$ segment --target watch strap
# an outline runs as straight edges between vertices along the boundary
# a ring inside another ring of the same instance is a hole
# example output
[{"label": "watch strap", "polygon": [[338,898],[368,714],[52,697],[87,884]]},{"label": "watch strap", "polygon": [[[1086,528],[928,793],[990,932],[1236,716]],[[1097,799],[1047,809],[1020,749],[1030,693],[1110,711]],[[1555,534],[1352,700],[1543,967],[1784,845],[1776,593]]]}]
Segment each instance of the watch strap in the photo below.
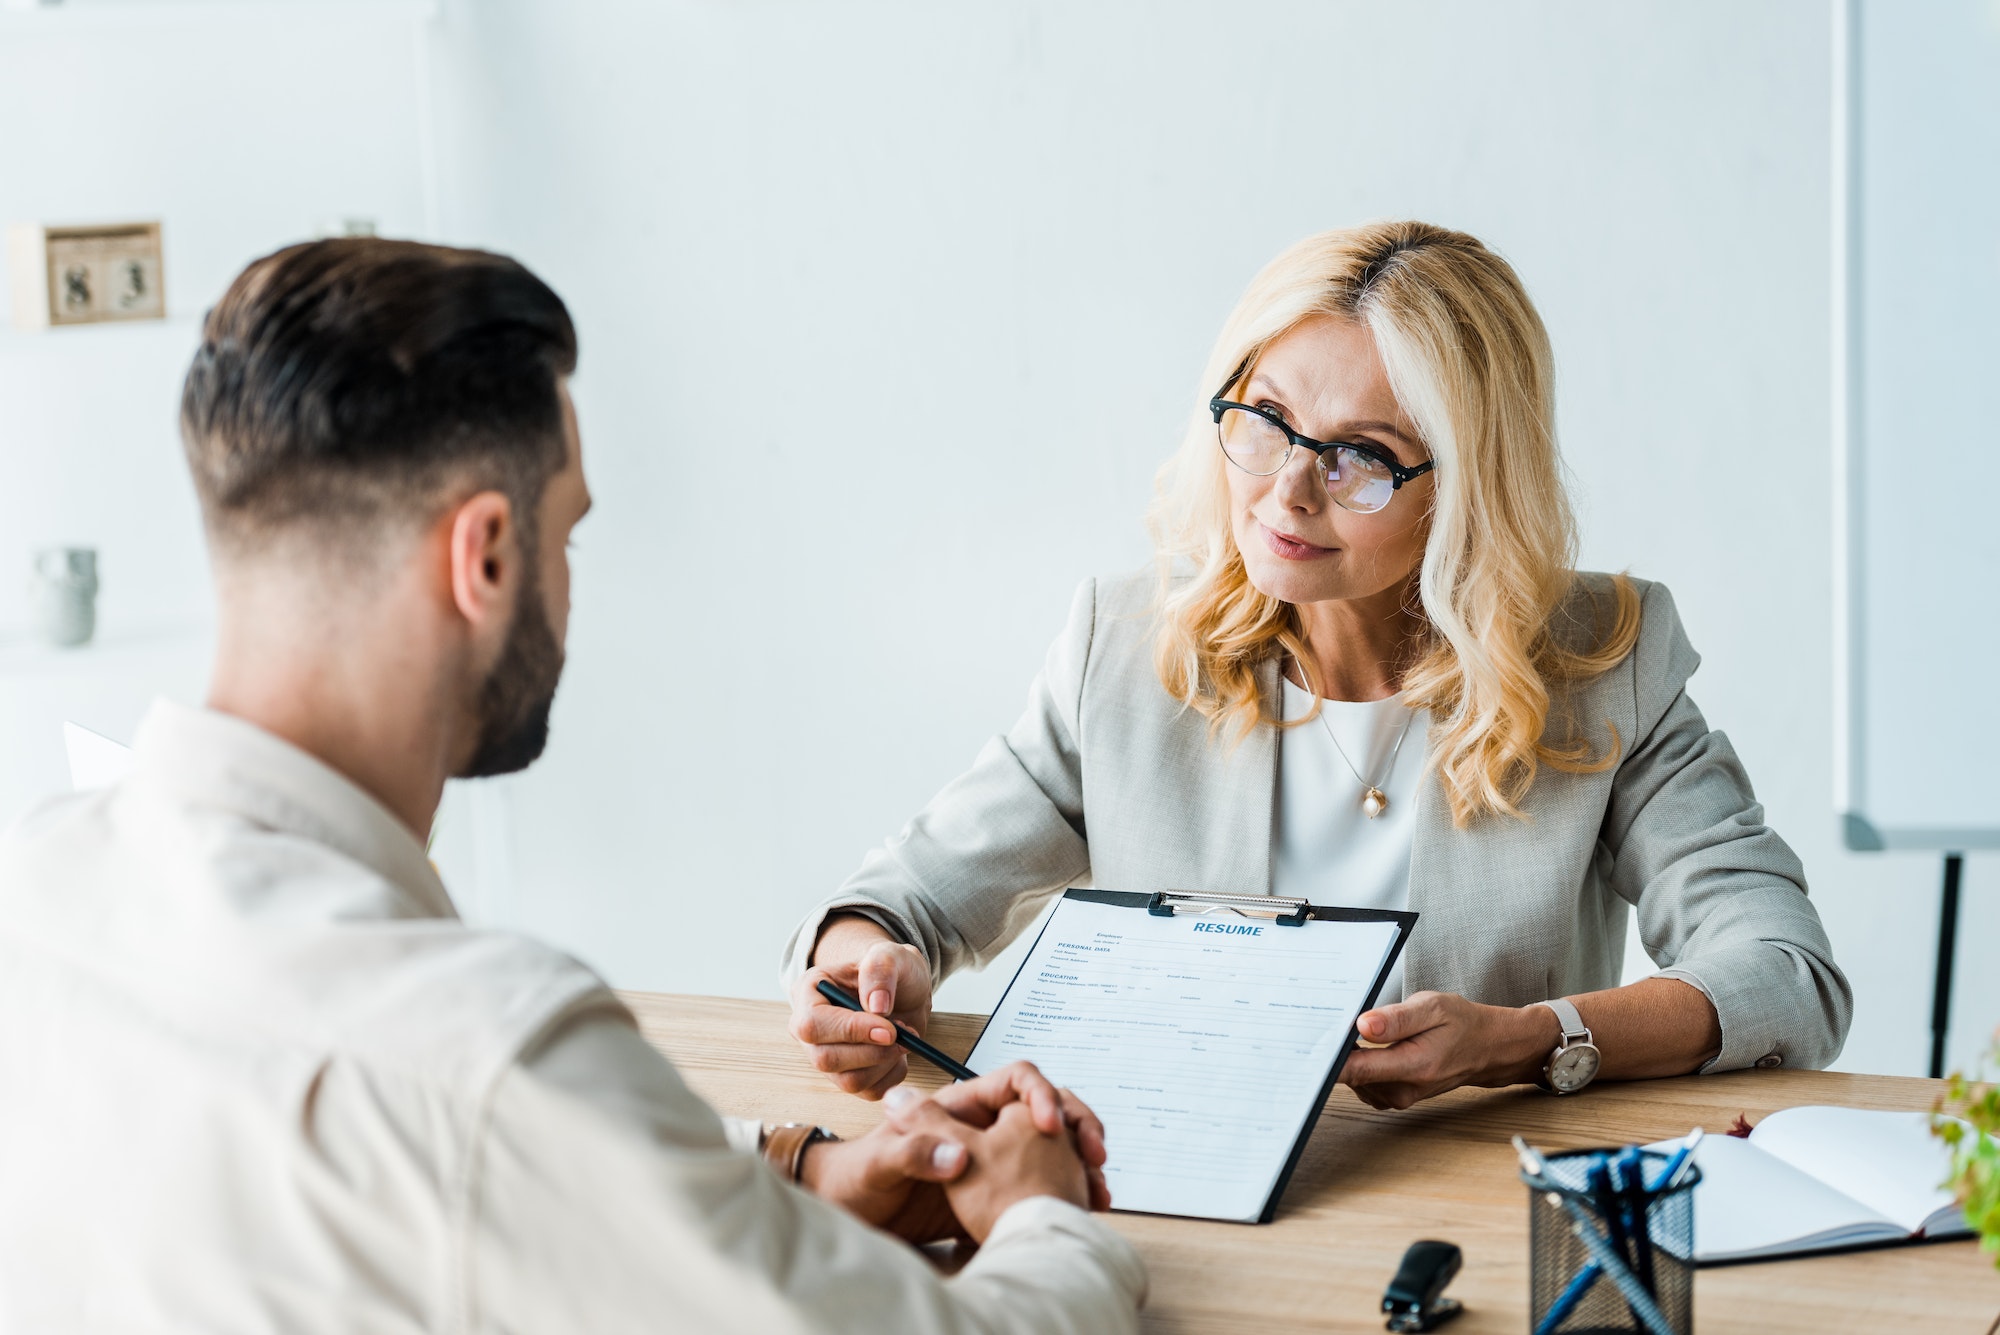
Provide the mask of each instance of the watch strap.
[{"label": "watch strap", "polygon": [[839,1139],[823,1127],[796,1123],[786,1123],[779,1126],[766,1128],[760,1147],[762,1156],[773,1169],[792,1182],[800,1181],[806,1151],[812,1144]]},{"label": "watch strap", "polygon": [[1564,1044],[1576,1039],[1590,1041],[1590,1033],[1573,1003],[1566,999],[1557,998],[1536,1003],[1549,1008],[1556,1016],[1563,1029],[1562,1038]]}]

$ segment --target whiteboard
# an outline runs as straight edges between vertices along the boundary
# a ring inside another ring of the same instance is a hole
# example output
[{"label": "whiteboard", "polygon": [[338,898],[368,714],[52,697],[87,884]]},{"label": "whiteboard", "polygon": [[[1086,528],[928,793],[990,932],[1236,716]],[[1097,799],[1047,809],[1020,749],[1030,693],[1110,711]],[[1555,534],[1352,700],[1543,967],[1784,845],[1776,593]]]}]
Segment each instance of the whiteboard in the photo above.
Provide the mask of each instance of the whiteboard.
[{"label": "whiteboard", "polygon": [[2000,849],[2000,4],[1993,0],[1835,0],[1834,439],[1836,809],[1851,849]]}]

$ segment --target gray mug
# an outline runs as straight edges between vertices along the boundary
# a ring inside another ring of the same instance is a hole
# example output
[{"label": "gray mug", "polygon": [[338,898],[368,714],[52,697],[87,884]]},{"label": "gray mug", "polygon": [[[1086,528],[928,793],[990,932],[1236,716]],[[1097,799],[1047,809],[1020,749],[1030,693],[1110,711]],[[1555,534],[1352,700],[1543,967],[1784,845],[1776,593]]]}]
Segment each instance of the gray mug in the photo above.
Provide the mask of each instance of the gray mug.
[{"label": "gray mug", "polygon": [[54,647],[72,647],[89,643],[95,628],[95,600],[99,587],[95,548],[46,548],[35,553],[30,591],[33,619],[39,638]]}]

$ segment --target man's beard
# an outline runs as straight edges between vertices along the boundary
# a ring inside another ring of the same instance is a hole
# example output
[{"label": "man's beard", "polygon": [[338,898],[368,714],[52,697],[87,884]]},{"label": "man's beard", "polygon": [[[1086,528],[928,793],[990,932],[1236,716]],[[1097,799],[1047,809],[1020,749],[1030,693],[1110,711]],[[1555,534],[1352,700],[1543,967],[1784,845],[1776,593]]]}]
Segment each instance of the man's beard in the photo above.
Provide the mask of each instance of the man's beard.
[{"label": "man's beard", "polygon": [[550,712],[564,664],[564,650],[554,635],[531,567],[518,595],[516,611],[498,662],[482,685],[478,705],[480,732],[475,752],[458,777],[479,778],[525,770],[542,754],[548,739]]}]

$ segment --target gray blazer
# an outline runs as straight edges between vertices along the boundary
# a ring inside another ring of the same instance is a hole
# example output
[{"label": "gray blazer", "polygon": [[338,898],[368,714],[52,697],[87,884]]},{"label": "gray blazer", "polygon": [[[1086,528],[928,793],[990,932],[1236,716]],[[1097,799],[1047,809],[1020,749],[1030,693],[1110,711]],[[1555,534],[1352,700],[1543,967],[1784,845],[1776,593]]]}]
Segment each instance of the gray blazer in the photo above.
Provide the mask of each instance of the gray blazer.
[{"label": "gray blazer", "polygon": [[[1723,1048],[1708,1070],[1764,1065],[1826,1066],[1838,1055],[1850,1024],[1852,995],[1810,902],[1799,858],[1769,827],[1728,738],[1708,726],[1683,687],[1698,665],[1666,587],[1639,582],[1644,620],[1636,648],[1619,666],[1574,687],[1571,713],[1600,755],[1622,738],[1620,763],[1599,774],[1570,774],[1542,766],[1523,805],[1529,821],[1490,816],[1454,829],[1439,779],[1428,775],[1419,793],[1408,905],[1421,916],[1404,954],[1406,989],[1453,992],[1484,1003],[1517,1006],[1619,984],[1629,906],[1636,909],[1641,940],[1657,965],[1705,991],[1719,1014]],[[859,908],[926,953],[938,979],[961,967],[982,967],[1030,924],[1052,895],[1075,884],[1142,893],[1165,889],[1269,894],[1279,737],[1267,724],[1235,746],[1167,694],[1153,670],[1153,574],[1143,572],[1083,583],[1021,719],[805,919],[786,949],[786,974],[796,976],[827,912]],[[1578,594],[1606,591],[1608,576],[1580,575]],[[1265,667],[1265,692],[1277,691],[1276,663]]]}]

